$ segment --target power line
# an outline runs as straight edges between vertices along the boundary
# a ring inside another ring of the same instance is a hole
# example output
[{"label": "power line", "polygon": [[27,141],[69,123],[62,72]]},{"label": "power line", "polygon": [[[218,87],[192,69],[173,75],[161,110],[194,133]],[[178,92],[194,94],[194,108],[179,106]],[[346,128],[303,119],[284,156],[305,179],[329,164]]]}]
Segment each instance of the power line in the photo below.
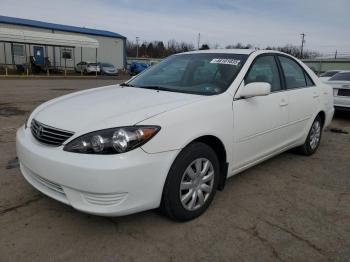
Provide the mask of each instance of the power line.
[{"label": "power line", "polygon": [[197,43],[198,49],[199,51],[200,43],[200,33],[198,33],[198,42]]},{"label": "power line", "polygon": [[136,37],[137,48],[136,52],[136,56],[138,59],[138,53],[139,45],[139,41],[140,37]]}]

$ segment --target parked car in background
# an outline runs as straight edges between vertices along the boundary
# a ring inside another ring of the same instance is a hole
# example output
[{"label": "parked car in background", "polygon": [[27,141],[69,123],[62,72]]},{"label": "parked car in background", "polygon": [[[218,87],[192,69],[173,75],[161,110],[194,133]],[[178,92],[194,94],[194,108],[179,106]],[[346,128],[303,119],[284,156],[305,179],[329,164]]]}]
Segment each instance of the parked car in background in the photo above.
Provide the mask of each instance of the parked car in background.
[{"label": "parked car in background", "polygon": [[76,65],[75,70],[76,72],[81,73],[81,72],[85,74],[96,73],[100,73],[100,66],[96,63],[94,63],[83,61],[81,62],[80,62]]},{"label": "parked car in background", "polygon": [[321,74],[319,78],[320,78],[321,81],[327,81],[333,76],[339,72],[343,70],[329,70],[331,71],[327,71]]},{"label": "parked car in background", "polygon": [[90,89],[66,95],[44,103],[34,110],[26,122],[17,132],[16,143],[21,172],[28,182],[43,193],[78,210],[98,215],[117,216],[157,208],[174,220],[185,221],[198,217],[208,208],[218,189],[223,190],[227,178],[278,154],[295,147],[304,155],[311,155],[316,152],[320,143],[323,130],[330,122],[334,114],[332,88],[322,82],[305,64],[291,56],[277,51],[237,49],[223,50],[219,49],[184,53],[171,56],[123,84]]},{"label": "parked car in background", "polygon": [[138,74],[140,73],[149,67],[149,65],[145,63],[136,62],[132,62],[130,65],[129,70],[129,75],[133,76]]},{"label": "parked car in background", "polygon": [[100,73],[106,75],[117,75],[118,73],[118,71],[115,66],[109,63],[105,63],[101,62],[102,63],[98,63],[98,64],[100,68]]},{"label": "parked car in background", "polygon": [[326,83],[333,87],[334,100],[334,105],[336,109],[343,110],[350,110],[350,71],[340,71],[340,72],[331,77]]}]

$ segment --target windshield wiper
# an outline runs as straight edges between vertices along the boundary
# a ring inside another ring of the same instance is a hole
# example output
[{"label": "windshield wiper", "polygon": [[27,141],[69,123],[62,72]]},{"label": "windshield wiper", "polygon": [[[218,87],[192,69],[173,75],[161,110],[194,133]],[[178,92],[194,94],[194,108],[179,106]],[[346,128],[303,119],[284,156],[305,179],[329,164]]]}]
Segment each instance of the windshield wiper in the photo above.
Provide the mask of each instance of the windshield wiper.
[{"label": "windshield wiper", "polygon": [[134,85],[129,84],[125,82],[123,83],[121,83],[120,86],[134,87]]},{"label": "windshield wiper", "polygon": [[151,85],[149,86],[138,86],[139,88],[152,89],[160,91],[170,91],[175,92],[175,91],[169,88],[164,87],[155,85]]}]

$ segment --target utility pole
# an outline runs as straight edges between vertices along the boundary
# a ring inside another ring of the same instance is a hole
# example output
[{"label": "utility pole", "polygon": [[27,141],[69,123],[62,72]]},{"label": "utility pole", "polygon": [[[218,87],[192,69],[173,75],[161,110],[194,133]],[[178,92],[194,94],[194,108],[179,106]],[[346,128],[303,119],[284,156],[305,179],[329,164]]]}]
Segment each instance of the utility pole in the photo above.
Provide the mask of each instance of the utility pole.
[{"label": "utility pole", "polygon": [[138,55],[139,43],[139,38],[141,37],[136,37],[137,50],[136,51],[136,56],[138,59]]},{"label": "utility pole", "polygon": [[198,51],[200,47],[200,33],[198,33],[198,40],[197,45],[198,49],[197,47]]},{"label": "utility pole", "polygon": [[336,49],[334,59],[337,59],[337,51]]},{"label": "utility pole", "polygon": [[305,33],[303,33],[301,34],[302,38],[301,49],[300,56],[301,60],[303,57],[303,50],[305,42]]}]

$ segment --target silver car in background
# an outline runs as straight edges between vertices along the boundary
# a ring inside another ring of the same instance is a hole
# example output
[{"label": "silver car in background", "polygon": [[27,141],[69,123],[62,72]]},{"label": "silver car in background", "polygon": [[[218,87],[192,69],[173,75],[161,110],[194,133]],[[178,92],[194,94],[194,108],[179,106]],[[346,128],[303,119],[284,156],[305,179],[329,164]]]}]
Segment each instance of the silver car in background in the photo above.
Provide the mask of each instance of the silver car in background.
[{"label": "silver car in background", "polygon": [[334,100],[334,106],[336,109],[345,110],[350,110],[350,71],[341,71],[330,78],[326,83],[331,86],[332,86],[333,90]]},{"label": "silver car in background", "polygon": [[102,62],[97,65],[99,65],[101,74],[108,75],[117,75],[118,73],[118,71],[115,66],[109,63],[104,63]]}]

